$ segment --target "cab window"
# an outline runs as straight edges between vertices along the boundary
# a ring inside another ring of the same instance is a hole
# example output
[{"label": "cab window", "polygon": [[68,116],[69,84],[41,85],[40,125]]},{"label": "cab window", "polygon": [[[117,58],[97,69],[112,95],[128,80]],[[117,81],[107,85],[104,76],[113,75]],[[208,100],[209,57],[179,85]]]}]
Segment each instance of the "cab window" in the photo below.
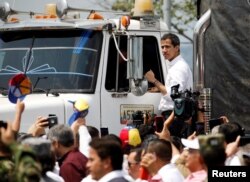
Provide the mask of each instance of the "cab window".
[{"label": "cab window", "polygon": [[[115,44],[113,38],[111,38],[109,43],[109,47],[108,62],[106,75],[105,88],[110,92],[129,92],[129,81],[127,78],[127,62],[123,60],[116,49]],[[144,74],[151,69],[155,74],[156,78],[163,83],[164,83],[164,81],[160,57],[161,52],[160,52],[156,37],[150,36],[143,36],[143,72]],[[125,36],[121,36],[116,38],[119,45],[119,47],[124,56],[127,58],[127,37]],[[149,88],[154,86],[153,85],[149,83]]]}]

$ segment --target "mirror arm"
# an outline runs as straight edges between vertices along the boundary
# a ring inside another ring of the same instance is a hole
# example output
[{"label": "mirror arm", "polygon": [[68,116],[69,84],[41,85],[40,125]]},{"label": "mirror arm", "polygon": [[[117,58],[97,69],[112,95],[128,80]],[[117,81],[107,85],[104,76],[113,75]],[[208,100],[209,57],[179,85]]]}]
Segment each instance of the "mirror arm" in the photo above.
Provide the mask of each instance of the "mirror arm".
[{"label": "mirror arm", "polygon": [[[125,57],[120,50],[117,42],[116,39],[115,33],[112,32],[113,39],[115,43],[116,48],[118,52],[124,61],[128,61],[129,59],[130,58],[125,58]],[[127,34],[128,40],[130,39],[130,36],[128,32],[124,32]],[[128,54],[129,56],[129,52],[130,52],[128,48]]]}]

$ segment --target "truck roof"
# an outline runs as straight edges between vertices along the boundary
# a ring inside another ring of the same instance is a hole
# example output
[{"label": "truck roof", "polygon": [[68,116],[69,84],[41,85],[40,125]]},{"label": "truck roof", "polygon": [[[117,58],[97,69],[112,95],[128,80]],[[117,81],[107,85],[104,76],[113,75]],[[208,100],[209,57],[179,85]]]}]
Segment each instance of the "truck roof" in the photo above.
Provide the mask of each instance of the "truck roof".
[{"label": "truck roof", "polygon": [[[113,28],[114,27],[119,27],[119,18],[113,19],[96,20],[90,19],[72,19],[74,18],[69,19],[49,18],[39,19],[31,18],[30,18],[22,20],[18,20],[14,22],[3,22],[1,26],[0,25],[0,30],[5,31],[5,30],[24,29],[22,30],[29,29],[36,29],[44,28],[48,29],[67,28],[71,29],[72,28],[95,29],[101,29],[106,26],[104,25],[111,24]],[[149,18],[144,18],[146,19],[141,18],[140,20],[134,19],[130,19],[130,24],[127,30],[132,30],[157,31],[161,30],[162,31],[167,31],[168,29],[167,25],[163,22],[158,19],[157,19],[153,17]]]},{"label": "truck roof", "polygon": [[114,22],[109,20],[66,20],[62,20],[55,18],[57,19],[34,19],[22,20],[17,22],[11,23],[3,23],[1,27],[0,25],[0,30],[26,29],[31,28],[44,28],[48,29],[63,28],[88,28],[92,29],[100,27],[105,25],[109,23],[114,24]]},{"label": "truck roof", "polygon": [[[123,30],[133,30],[140,31],[138,30],[147,31],[165,31],[169,30],[165,22],[160,21],[160,18],[156,16],[150,11],[150,13],[141,13],[144,12],[148,12],[150,9],[140,8],[137,7],[137,11],[133,13],[134,17],[129,16],[130,13],[110,11],[96,10],[86,9],[77,7],[73,7],[69,6],[67,0],[58,0],[56,4],[45,4],[45,12],[36,12],[33,10],[23,11],[21,7],[20,10],[14,10],[8,2],[4,2],[0,3],[0,18],[3,22],[0,28],[3,31],[7,30],[22,29],[24,30],[38,28],[46,29],[69,28],[76,28],[106,30],[116,30],[114,29]],[[110,13],[114,16],[105,19],[105,14]],[[79,17],[85,14],[84,19]],[[112,25],[107,27],[106,25]]]}]

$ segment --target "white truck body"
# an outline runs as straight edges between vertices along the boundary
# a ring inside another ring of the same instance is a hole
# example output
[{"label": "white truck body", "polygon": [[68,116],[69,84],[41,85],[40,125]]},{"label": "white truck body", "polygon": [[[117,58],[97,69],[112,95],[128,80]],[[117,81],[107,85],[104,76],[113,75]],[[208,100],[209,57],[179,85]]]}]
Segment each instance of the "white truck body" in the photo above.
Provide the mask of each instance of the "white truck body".
[{"label": "white truck body", "polygon": [[[86,118],[87,124],[99,128],[108,127],[110,133],[118,134],[127,122],[132,123],[132,113],[138,111],[149,112],[152,114],[159,114],[158,107],[161,95],[161,92],[153,93],[147,92],[141,96],[134,95],[131,91],[131,87],[125,89],[115,88],[109,88],[108,83],[110,79],[106,73],[116,69],[108,69],[108,64],[113,56],[118,54],[114,44],[113,36],[106,27],[110,24],[118,40],[121,35],[127,44],[126,34],[124,33],[125,28],[121,27],[122,31],[116,33],[119,26],[119,19],[94,20],[84,19],[57,18],[35,19],[34,17],[13,22],[5,21],[0,27],[0,85],[1,89],[0,102],[0,116],[1,120],[14,120],[15,105],[8,100],[8,82],[10,78],[19,73],[24,71],[25,65],[27,69],[26,75],[31,79],[33,85],[33,93],[26,96],[23,102],[25,103],[25,110],[22,118],[21,131],[26,132],[31,124],[35,121],[38,116],[47,116],[51,114],[57,115],[59,122],[66,124],[73,112],[73,107],[69,100],[73,101],[82,98],[86,99],[90,105],[89,112]],[[150,69],[156,73],[156,77],[163,83],[166,76],[166,69],[165,61],[161,55],[160,40],[161,36],[168,30],[165,24],[157,20],[144,20],[144,27],[139,20],[131,20],[130,25],[126,31],[131,36],[143,37],[143,46],[146,46],[143,55],[143,62],[147,57],[147,63],[143,63],[143,73]],[[28,54],[32,54],[30,60],[28,60]],[[117,72],[113,74],[111,77],[116,77]],[[34,43],[32,47],[32,38]],[[152,54],[148,52],[152,50]]]}]

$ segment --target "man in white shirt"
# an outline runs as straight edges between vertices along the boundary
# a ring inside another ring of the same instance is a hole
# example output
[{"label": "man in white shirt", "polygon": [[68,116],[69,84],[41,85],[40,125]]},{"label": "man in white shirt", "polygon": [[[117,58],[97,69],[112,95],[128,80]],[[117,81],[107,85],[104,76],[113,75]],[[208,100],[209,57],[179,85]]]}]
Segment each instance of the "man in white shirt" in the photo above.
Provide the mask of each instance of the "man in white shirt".
[{"label": "man in white shirt", "polygon": [[151,141],[150,141],[146,149],[145,148],[146,153],[143,156],[141,162],[141,166],[145,168],[148,172],[151,177],[152,177],[149,181],[170,182],[181,182],[185,181],[183,176],[175,165],[170,162],[172,157],[172,147],[170,142],[166,140],[160,139],[156,139]]},{"label": "man in white shirt", "polygon": [[94,180],[101,182],[130,182],[125,178],[125,174],[122,170],[123,156],[123,152],[120,144],[116,141],[108,139],[102,138],[94,138],[90,143],[89,155],[89,159],[87,163],[87,167],[89,170],[90,174]]},{"label": "man in white shirt", "polygon": [[181,139],[182,142],[188,151],[185,162],[185,166],[190,170],[190,174],[186,177],[184,182],[194,182],[201,181],[199,182],[207,181],[207,167],[200,151],[200,145],[198,139],[199,138],[196,138],[192,140],[186,139]]},{"label": "man in white shirt", "polygon": [[[162,94],[162,97],[158,109],[161,111],[164,118],[167,119],[169,115],[170,115],[174,108],[174,103],[170,95],[171,93],[171,87],[179,84],[179,91],[183,91],[192,89],[193,85],[193,78],[192,73],[188,65],[185,61],[180,54],[180,42],[179,37],[174,34],[170,33],[168,34],[164,34],[161,40],[161,46],[163,55],[167,63],[167,70],[168,74],[165,80],[165,84],[160,82],[156,79],[154,74],[152,70],[148,71],[145,75],[145,77],[149,82],[154,84]],[[183,121],[174,121],[170,127],[170,131],[171,135],[174,135],[182,137],[184,136],[179,135],[183,129],[183,125],[184,125]]]}]

